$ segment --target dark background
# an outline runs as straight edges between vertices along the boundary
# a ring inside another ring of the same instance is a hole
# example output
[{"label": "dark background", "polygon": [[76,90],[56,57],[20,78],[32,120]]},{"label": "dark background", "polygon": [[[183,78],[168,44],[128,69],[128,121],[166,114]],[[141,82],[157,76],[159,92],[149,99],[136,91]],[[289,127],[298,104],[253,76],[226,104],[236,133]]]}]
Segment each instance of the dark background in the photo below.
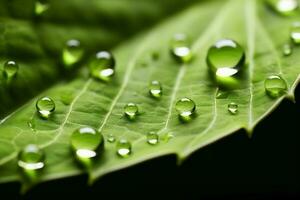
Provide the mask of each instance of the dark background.
[{"label": "dark background", "polygon": [[253,138],[249,139],[243,130],[198,151],[188,158],[181,166],[177,166],[175,156],[170,156],[154,159],[126,169],[109,174],[100,179],[91,187],[87,186],[85,176],[81,176],[48,182],[37,186],[21,198],[19,194],[19,185],[14,183],[0,185],[0,199],[72,199],[80,197],[86,199],[110,199],[120,198],[139,199],[150,198],[154,199],[164,196],[168,199],[175,197],[183,199],[220,199],[226,198],[235,199],[300,199],[300,133],[299,129],[300,117],[300,86],[296,91],[297,104],[284,100],[278,108],[255,128]]}]

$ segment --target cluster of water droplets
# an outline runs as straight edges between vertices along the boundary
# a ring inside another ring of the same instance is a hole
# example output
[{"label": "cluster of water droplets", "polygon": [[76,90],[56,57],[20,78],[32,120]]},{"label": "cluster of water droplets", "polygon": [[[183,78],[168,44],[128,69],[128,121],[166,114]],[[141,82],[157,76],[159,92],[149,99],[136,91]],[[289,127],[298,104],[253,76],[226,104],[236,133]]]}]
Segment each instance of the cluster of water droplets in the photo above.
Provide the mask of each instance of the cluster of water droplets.
[{"label": "cluster of water droplets", "polygon": [[[236,79],[245,67],[246,55],[243,47],[237,42],[228,38],[219,40],[208,49],[206,61],[210,74],[220,88],[225,85],[233,79]],[[125,138],[118,138],[113,134],[109,134],[104,137],[102,133],[91,127],[82,127],[73,131],[70,137],[70,145],[78,161],[82,162],[99,157],[104,151],[105,141],[116,145],[116,154],[122,158],[126,158],[132,154],[132,145],[130,141]],[[116,62],[112,53],[108,51],[99,51],[87,61],[87,65],[91,75],[94,79],[106,82],[110,82],[115,74],[115,68]],[[18,165],[25,170],[36,170],[44,168],[45,152],[33,143],[24,147],[20,152],[18,158]],[[181,33],[175,34],[170,43],[170,53],[178,62],[186,64],[191,61],[194,55],[190,47],[190,43],[187,35]],[[66,69],[72,68],[83,59],[85,53],[80,41],[76,39],[72,39],[67,41],[62,52],[62,62]],[[272,74],[265,79],[264,86],[266,94],[272,98],[277,98],[285,94],[288,88],[284,79],[279,74]],[[184,122],[190,122],[196,115],[197,108],[195,102],[190,97],[184,97],[177,100],[175,106],[179,119]],[[38,99],[36,103],[37,114],[44,120],[49,120],[54,113],[56,108],[54,100],[47,95]],[[287,15],[293,14],[299,7],[297,0],[267,0],[268,4],[278,12]],[[290,56],[293,52],[293,48],[300,44],[300,22],[296,22],[291,26],[290,37],[290,41],[283,45],[283,56]],[[174,137],[173,133],[168,133],[161,135],[157,132],[152,131],[146,134],[146,142],[152,146],[159,144],[160,141],[167,141]],[[161,99],[163,95],[163,86],[159,80],[153,80],[149,83],[148,90],[150,97],[157,99]],[[17,74],[19,67],[15,61],[9,60],[4,65],[3,75],[9,80],[12,80]],[[139,108],[137,104],[130,102],[124,106],[124,114],[129,121],[134,121],[139,114]],[[35,10],[36,15],[40,15],[47,11],[49,7],[48,1],[36,1]],[[239,106],[236,102],[228,102],[227,109],[230,115],[237,115]],[[231,91],[218,91],[216,99],[226,99]],[[153,58],[158,59],[160,54],[156,53]]]}]

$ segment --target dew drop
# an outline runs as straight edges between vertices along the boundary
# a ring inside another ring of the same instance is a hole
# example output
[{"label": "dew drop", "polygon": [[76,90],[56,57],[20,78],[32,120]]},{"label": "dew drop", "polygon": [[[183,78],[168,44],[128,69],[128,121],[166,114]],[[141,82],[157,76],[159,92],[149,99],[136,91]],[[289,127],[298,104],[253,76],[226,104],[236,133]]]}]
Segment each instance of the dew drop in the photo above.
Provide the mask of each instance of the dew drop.
[{"label": "dew drop", "polygon": [[111,143],[114,143],[116,140],[115,136],[113,134],[109,134],[107,138],[107,141]]},{"label": "dew drop", "polygon": [[43,151],[36,145],[32,144],[28,145],[24,148],[24,149],[19,152],[18,157],[18,166],[26,170],[37,170],[43,168],[45,164],[44,165],[44,160],[45,156]]},{"label": "dew drop", "polygon": [[36,103],[36,107],[37,111],[42,118],[47,119],[48,119],[55,110],[55,105],[54,101],[50,98],[48,97],[43,97],[39,99],[38,99]]},{"label": "dew drop", "polygon": [[159,135],[155,132],[149,132],[147,135],[147,143],[153,145],[154,145],[158,144],[159,140]]},{"label": "dew drop", "polygon": [[279,13],[283,15],[289,15],[294,14],[297,9],[298,9],[299,5],[298,0],[269,0],[267,1],[271,7],[272,8]]},{"label": "dew drop", "polygon": [[49,5],[48,0],[37,0],[35,3],[35,13],[36,15],[40,15],[42,14],[49,9]]},{"label": "dew drop", "polygon": [[291,28],[290,35],[291,40],[295,45],[299,45],[300,43],[300,22],[297,22],[293,24]]},{"label": "dew drop", "polygon": [[82,127],[74,131],[71,137],[71,144],[77,158],[83,158],[83,159],[96,157],[103,149],[104,144],[104,140],[102,134],[96,130],[90,127]]},{"label": "dew drop", "polygon": [[238,104],[237,104],[233,102],[232,102],[228,104],[228,110],[230,114],[234,115],[238,113]]},{"label": "dew drop", "polygon": [[162,87],[160,82],[155,80],[153,81],[149,84],[149,92],[152,97],[156,98],[160,98],[162,95]]},{"label": "dew drop", "polygon": [[127,117],[132,120],[133,119],[135,119],[136,115],[137,117],[138,111],[138,106],[136,104],[132,103],[128,103],[124,108],[124,112]]},{"label": "dew drop", "polygon": [[31,119],[31,120],[27,122],[28,127],[33,131],[35,132],[36,131],[35,127],[35,123],[33,119]]},{"label": "dew drop", "polygon": [[19,69],[19,68],[18,64],[14,61],[7,61],[4,65],[4,70],[3,72],[5,77],[9,80],[16,76]]},{"label": "dew drop", "polygon": [[62,52],[62,56],[63,62],[66,68],[69,68],[80,61],[82,59],[84,52],[82,47],[81,46],[80,41],[75,39],[71,39],[66,42],[66,45]]},{"label": "dew drop", "polygon": [[120,139],[117,143],[117,154],[122,157],[127,157],[131,154],[132,150],[132,147],[130,142],[125,139]]},{"label": "dew drop", "polygon": [[287,85],[284,79],[277,75],[271,75],[266,79],[264,84],[266,93],[270,96],[270,97],[275,98],[279,97],[286,93],[287,87]]},{"label": "dew drop", "polygon": [[231,77],[237,74],[241,69],[244,65],[245,61],[245,54],[243,48],[236,42],[232,40],[228,39],[224,39],[217,41],[214,45],[210,47],[207,54],[207,59],[206,57],[207,64],[211,72],[217,77]]},{"label": "dew drop", "polygon": [[190,47],[190,45],[188,40],[187,35],[186,35],[182,33],[179,33],[174,35],[171,41],[171,45],[170,50],[171,48],[171,54],[179,61],[183,63],[185,63],[189,62],[192,58],[192,53]]},{"label": "dew drop", "polygon": [[190,99],[185,97],[177,101],[176,106],[175,104],[175,109],[176,109],[178,113],[181,118],[182,119],[186,120],[190,120],[192,116],[195,112],[196,108],[196,105],[193,100]]},{"label": "dew drop", "polygon": [[110,81],[113,76],[115,72],[115,60],[113,56],[110,52],[106,51],[101,51],[97,53],[95,57],[90,60],[89,65],[91,75],[95,78],[104,81]]},{"label": "dew drop", "polygon": [[218,99],[225,99],[229,96],[229,92],[228,91],[224,91],[218,90],[216,97]]},{"label": "dew drop", "polygon": [[293,49],[291,45],[289,44],[284,44],[283,47],[282,51],[284,56],[288,56],[292,54]]}]

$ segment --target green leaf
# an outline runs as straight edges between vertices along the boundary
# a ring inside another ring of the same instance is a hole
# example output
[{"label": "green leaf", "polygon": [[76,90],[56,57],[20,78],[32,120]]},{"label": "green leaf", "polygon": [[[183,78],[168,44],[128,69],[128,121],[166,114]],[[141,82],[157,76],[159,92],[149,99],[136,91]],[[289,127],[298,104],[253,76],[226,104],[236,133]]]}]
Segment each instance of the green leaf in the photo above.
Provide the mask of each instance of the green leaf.
[{"label": "green leaf", "polygon": [[[49,9],[39,16],[34,15],[34,5],[37,0],[26,0],[23,5],[17,0],[5,0],[0,2],[0,63],[2,66],[4,62],[11,59],[17,61],[21,67],[17,78],[10,86],[6,86],[2,77],[0,80],[0,101],[2,105],[0,108],[0,118],[53,84],[58,82],[68,75],[62,71],[61,53],[66,42],[70,39],[79,39],[86,52],[86,56],[93,54],[100,49],[110,49],[122,41],[153,24],[159,20],[185,7],[195,1],[166,0],[158,3],[154,3],[150,0],[141,1],[135,0],[113,0],[107,1],[91,0],[87,2],[82,0],[67,0],[63,1],[49,0]],[[0,67],[0,74],[2,74],[2,67]]]},{"label": "green leaf", "polygon": [[[116,143],[105,143],[104,152],[94,164],[90,174],[90,180],[94,180],[110,172],[156,157],[169,154],[177,154],[179,163],[196,150],[236,131],[243,128],[251,132],[255,125],[268,114],[286,97],[293,98],[294,89],[299,79],[300,65],[299,48],[295,46],[293,54],[287,57],[282,56],[282,46],[289,41],[289,32],[291,23],[299,19],[299,15],[288,17],[282,17],[265,6],[264,1],[246,0],[232,0],[228,1],[209,1],[200,3],[165,21],[151,30],[115,48],[113,52],[117,62],[115,79],[109,83],[105,83],[86,77],[84,71],[71,81],[57,84],[42,94],[53,98],[56,103],[56,111],[52,118],[46,121],[36,116],[35,103],[37,97],[6,117],[1,123],[0,132],[0,181],[22,181],[16,162],[18,151],[28,143],[37,143],[46,152],[46,166],[38,181],[43,181],[85,173],[76,163],[71,151],[69,139],[74,130],[82,126],[90,126],[99,129],[106,139],[110,134],[114,134],[117,139],[125,138],[132,142],[132,154],[127,158],[121,158],[116,155]],[[227,98],[220,99],[215,97],[219,90],[208,75],[205,58],[208,48],[220,38],[231,38],[237,41],[245,48],[247,60],[244,79],[242,80],[239,88],[229,91]],[[192,62],[187,64],[180,64],[169,55],[169,41],[173,34],[178,32],[183,32],[189,35],[192,41],[192,50],[195,56]],[[264,83],[266,77],[274,74],[280,74],[288,84],[288,90],[287,94],[277,99],[272,99],[265,94]],[[182,97],[189,97],[197,103],[197,116],[188,123],[182,123],[179,119],[174,107],[175,102]],[[164,91],[162,98],[158,100],[151,98],[148,93],[148,83],[153,80],[158,80],[162,83]],[[123,114],[123,109],[126,104],[132,102],[139,106],[140,114],[135,121],[128,121]],[[160,134],[160,141],[158,145],[150,145],[146,143],[146,136],[151,130]],[[238,115],[230,115],[227,110],[227,104],[235,101],[239,106]],[[71,101],[69,105],[65,105],[62,100],[65,94],[70,95]],[[35,125],[35,132],[27,125],[27,121],[33,121]],[[160,54],[158,59],[152,59],[153,52]]]}]

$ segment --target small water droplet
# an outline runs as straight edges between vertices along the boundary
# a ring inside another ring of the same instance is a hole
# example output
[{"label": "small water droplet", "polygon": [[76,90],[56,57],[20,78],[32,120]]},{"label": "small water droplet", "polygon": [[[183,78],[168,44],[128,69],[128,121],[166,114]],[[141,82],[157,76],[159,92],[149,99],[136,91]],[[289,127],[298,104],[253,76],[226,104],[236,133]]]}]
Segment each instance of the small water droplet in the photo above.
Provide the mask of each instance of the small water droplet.
[{"label": "small water droplet", "polygon": [[49,9],[49,5],[48,0],[37,0],[35,3],[35,13],[36,15],[40,15],[42,14]]},{"label": "small water droplet", "polygon": [[238,104],[237,104],[233,102],[232,102],[228,104],[228,111],[232,114],[234,115],[238,113]]},{"label": "small water droplet", "polygon": [[181,118],[181,119],[186,120],[190,120],[192,116],[195,112],[196,108],[196,105],[193,100],[190,99],[185,97],[177,101],[176,106],[175,104],[175,109],[176,109],[178,113]]},{"label": "small water droplet", "polygon": [[277,75],[271,75],[266,79],[264,84],[266,93],[270,96],[270,97],[275,98],[279,97],[286,93],[287,87],[287,85],[284,79]]},{"label": "small water droplet", "polygon": [[169,133],[166,133],[161,136],[161,140],[164,142],[168,142],[170,139],[174,138],[174,135],[172,133],[168,132]]},{"label": "small water droplet", "polygon": [[80,61],[82,59],[84,52],[82,47],[81,46],[80,41],[75,39],[71,39],[66,42],[66,45],[62,52],[62,56],[63,62],[66,68],[69,68]]},{"label": "small water droplet", "polygon": [[217,77],[231,77],[237,74],[241,69],[244,65],[245,61],[245,54],[243,48],[236,42],[232,40],[228,39],[224,39],[217,41],[214,45],[210,47],[207,54],[207,59],[206,57],[207,64],[211,72]]},{"label": "small water droplet", "polygon": [[293,24],[291,28],[290,35],[291,40],[294,44],[299,45],[300,43],[300,22],[297,22],[293,23]]},{"label": "small water droplet", "polygon": [[282,52],[283,50],[283,55],[286,56],[288,56],[292,54],[293,49],[291,45],[289,44],[284,44],[283,47]]},{"label": "small water droplet", "polygon": [[228,91],[224,91],[218,90],[216,97],[218,99],[225,99],[229,96],[229,92]]},{"label": "small water droplet", "polygon": [[102,134],[96,130],[90,127],[82,127],[74,131],[71,137],[71,144],[74,151],[78,159],[83,159],[96,157],[102,150],[104,145],[104,140]]},{"label": "small water droplet", "polygon": [[117,154],[122,157],[127,157],[131,154],[132,150],[132,147],[130,142],[125,139],[120,139],[117,143]]},{"label": "small water droplet", "polygon": [[5,62],[4,66],[4,70],[3,72],[5,77],[9,80],[16,76],[19,69],[19,68],[18,64],[14,61],[9,61]]},{"label": "small water droplet", "polygon": [[136,115],[137,117],[138,111],[138,106],[136,104],[132,103],[128,103],[124,108],[124,112],[126,116],[130,119],[135,119]]},{"label": "small water droplet", "polygon": [[155,132],[149,132],[147,135],[147,143],[151,144],[152,145],[158,144],[159,140],[159,135]]},{"label": "small water droplet", "polygon": [[35,123],[33,119],[31,119],[31,120],[27,122],[28,127],[33,131],[35,132],[36,131],[35,128]]},{"label": "small water droplet", "polygon": [[115,60],[113,56],[110,52],[106,51],[101,51],[96,54],[96,56],[91,60],[90,61],[89,66],[91,75],[95,78],[104,81],[110,81],[113,76],[115,72]]},{"label": "small water droplet", "polygon": [[71,91],[65,91],[65,92],[61,94],[60,99],[64,105],[70,105],[74,98],[74,93]]},{"label": "small water droplet", "polygon": [[155,80],[153,81],[149,84],[149,92],[152,97],[156,98],[160,98],[162,95],[162,87],[160,82]]},{"label": "small water droplet", "polygon": [[107,138],[107,141],[111,143],[114,143],[116,139],[114,135],[113,134],[109,134]]},{"label": "small water droplet", "polygon": [[186,35],[182,33],[179,33],[174,35],[171,41],[171,52],[174,57],[181,62],[185,63],[190,61],[192,58],[192,53],[190,47],[189,41],[188,40],[187,35]]},{"label": "small water droplet", "polygon": [[272,8],[279,13],[285,15],[289,15],[294,14],[297,9],[298,9],[299,5],[298,0],[269,0],[267,1],[271,7]]},{"label": "small water droplet", "polygon": [[36,107],[37,111],[42,118],[47,119],[48,119],[55,110],[55,105],[54,101],[50,98],[48,97],[43,97],[39,99],[38,99],[36,103]]},{"label": "small water droplet", "polygon": [[31,145],[27,145],[24,149],[19,152],[18,157],[18,166],[26,170],[37,170],[43,168],[45,164],[44,165],[44,160],[45,156],[43,151],[37,146],[33,144],[29,144]]}]

